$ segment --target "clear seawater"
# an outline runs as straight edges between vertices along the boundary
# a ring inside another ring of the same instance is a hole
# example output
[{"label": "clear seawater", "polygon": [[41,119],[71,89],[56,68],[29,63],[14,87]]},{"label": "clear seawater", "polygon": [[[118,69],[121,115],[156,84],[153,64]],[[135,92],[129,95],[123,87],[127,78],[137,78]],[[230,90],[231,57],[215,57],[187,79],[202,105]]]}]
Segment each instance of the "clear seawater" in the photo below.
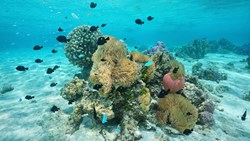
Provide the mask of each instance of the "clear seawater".
[{"label": "clear seawater", "polygon": [[[0,140],[46,140],[49,138],[36,136],[41,135],[44,129],[36,128],[35,123],[40,122],[44,118],[39,118],[43,112],[48,112],[51,105],[56,103],[60,106],[59,102],[63,101],[60,95],[60,88],[62,88],[64,83],[71,79],[75,73],[79,72],[79,69],[69,63],[64,55],[63,48],[65,44],[57,42],[56,37],[60,35],[67,35],[71,30],[80,25],[92,25],[99,26],[104,23],[108,24],[105,27],[100,29],[104,35],[111,35],[120,39],[126,38],[126,42],[130,48],[137,46],[145,47],[143,49],[153,46],[158,41],[164,41],[169,48],[180,46],[189,43],[198,38],[206,38],[210,40],[225,38],[237,45],[241,45],[245,43],[250,43],[250,0],[94,0],[92,1],[97,3],[97,7],[92,9],[89,6],[91,0],[0,0],[0,33],[1,37],[0,44],[0,87],[6,84],[10,84],[14,86],[15,90],[0,97]],[[60,65],[62,71],[50,76],[46,75],[46,67],[55,65]],[[28,105],[24,98],[25,95],[37,95],[37,103],[34,105]],[[29,72],[19,73],[14,68],[19,65],[25,65],[29,66]],[[37,58],[46,58],[49,60],[40,66],[33,61]],[[45,47],[41,52],[35,52],[31,49],[36,45],[41,45]],[[50,88],[48,85],[53,81],[60,81],[57,88]],[[243,90],[248,90],[250,83],[249,75],[244,81],[249,85],[243,85]],[[145,21],[145,25],[137,25],[134,20],[139,18]],[[21,97],[28,107],[17,106]],[[60,52],[56,54],[51,54],[51,49],[56,49]],[[155,18],[151,21],[147,20],[148,15]],[[63,32],[56,31],[59,27],[63,28]],[[67,68],[72,66],[72,70]],[[39,106],[39,102],[44,104]],[[77,18],[71,15],[75,15],[79,18]],[[244,75],[239,77],[245,78]],[[62,106],[61,108],[68,109]],[[43,91],[43,93],[38,92]]]}]

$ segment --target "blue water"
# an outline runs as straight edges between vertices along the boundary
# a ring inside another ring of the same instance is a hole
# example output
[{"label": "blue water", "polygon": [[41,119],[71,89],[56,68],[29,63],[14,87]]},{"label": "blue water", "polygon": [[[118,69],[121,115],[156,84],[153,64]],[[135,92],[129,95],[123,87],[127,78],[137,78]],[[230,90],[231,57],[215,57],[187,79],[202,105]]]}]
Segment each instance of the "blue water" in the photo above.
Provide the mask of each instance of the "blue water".
[{"label": "blue water", "polygon": [[[1,16],[0,27],[1,40],[0,45],[1,50],[4,48],[30,48],[37,43],[46,46],[52,46],[57,44],[56,37],[61,34],[66,35],[75,27],[82,24],[93,25],[100,25],[107,22],[107,26],[100,30],[105,34],[112,35],[118,38],[127,38],[126,43],[131,46],[138,45],[150,46],[160,39],[165,42],[170,46],[181,45],[191,41],[196,38],[218,39],[224,37],[238,45],[250,42],[250,11],[250,0],[190,0],[186,1],[180,0],[159,0],[155,1],[151,0],[95,0],[97,7],[92,9],[88,6],[91,1],[77,0],[65,0],[61,1],[41,0],[1,0],[0,18]],[[145,25],[137,25],[133,20],[140,18],[145,21]],[[150,15],[154,17],[153,21],[148,22],[146,18]],[[63,34],[57,32],[58,27],[62,27],[64,30]],[[72,13],[75,13],[80,19],[72,18]]]}]

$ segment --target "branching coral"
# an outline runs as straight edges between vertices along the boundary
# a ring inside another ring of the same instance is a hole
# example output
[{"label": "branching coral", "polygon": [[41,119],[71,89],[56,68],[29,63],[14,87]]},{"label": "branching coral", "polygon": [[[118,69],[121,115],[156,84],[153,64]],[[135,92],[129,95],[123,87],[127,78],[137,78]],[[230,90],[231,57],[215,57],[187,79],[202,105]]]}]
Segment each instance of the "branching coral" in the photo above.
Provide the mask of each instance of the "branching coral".
[{"label": "branching coral", "polygon": [[98,46],[96,42],[97,40],[102,34],[98,28],[96,31],[90,31],[90,26],[82,25],[83,26],[79,26],[74,29],[68,35],[69,42],[66,43],[65,48],[65,54],[69,61],[74,65],[81,67],[90,68],[92,64],[91,58],[93,53],[96,51],[97,47]]},{"label": "branching coral", "polygon": [[180,131],[181,133],[185,133],[187,130],[192,131],[192,130],[196,123],[197,122],[198,114],[196,107],[192,105],[189,101],[182,96],[177,94],[170,94],[162,98],[158,99],[159,110],[157,113],[157,120],[162,124],[168,124]]}]

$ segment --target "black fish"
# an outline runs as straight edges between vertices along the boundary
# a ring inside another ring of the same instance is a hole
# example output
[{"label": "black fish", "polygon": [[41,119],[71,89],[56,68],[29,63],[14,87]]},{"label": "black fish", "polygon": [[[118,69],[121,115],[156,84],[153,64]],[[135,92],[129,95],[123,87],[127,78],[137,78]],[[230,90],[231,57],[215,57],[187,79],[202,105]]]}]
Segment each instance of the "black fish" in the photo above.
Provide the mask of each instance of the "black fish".
[{"label": "black fish", "polygon": [[58,52],[54,49],[50,52],[54,53]]},{"label": "black fish", "polygon": [[97,42],[98,45],[102,45],[106,43],[107,41],[108,39],[109,41],[109,37],[103,38],[105,37],[99,37],[97,41]]},{"label": "black fish", "polygon": [[141,19],[137,19],[136,18],[135,23],[141,25],[145,23],[141,20]]},{"label": "black fish", "polygon": [[186,115],[188,115],[188,116],[193,114],[191,112],[187,112]]},{"label": "black fish", "polygon": [[97,5],[97,3],[91,2],[90,4],[90,8],[95,8]]},{"label": "black fish", "polygon": [[247,114],[247,110],[245,110],[245,111],[241,117],[241,120],[245,121],[246,119]]},{"label": "black fish", "polygon": [[24,71],[28,70],[28,68],[24,68],[26,67],[19,65],[21,66],[17,66],[16,69],[16,70],[20,71]]},{"label": "black fish", "polygon": [[74,102],[72,101],[68,101],[68,104],[72,104]]},{"label": "black fish", "polygon": [[122,39],[125,41],[126,39],[127,38]]},{"label": "black fish", "polygon": [[46,73],[49,74],[53,73],[54,71],[54,69],[50,68],[48,68]]},{"label": "black fish", "polygon": [[173,69],[173,73],[177,73],[179,68],[180,67],[176,67]]},{"label": "black fish", "polygon": [[55,112],[61,109],[54,105],[53,106],[50,110],[50,111]]},{"label": "black fish", "polygon": [[93,107],[93,117],[96,121],[98,119],[95,107]]},{"label": "black fish", "polygon": [[62,32],[63,30],[60,26],[58,29],[59,32]]},{"label": "black fish", "polygon": [[137,49],[139,47],[135,46],[134,48]]},{"label": "black fish", "polygon": [[43,46],[35,45],[33,48],[33,50],[39,50],[43,48]]},{"label": "black fish", "polygon": [[66,36],[61,35],[56,38],[57,40],[57,41],[64,43],[63,42],[65,43],[69,41],[70,40],[66,38]]},{"label": "black fish", "polygon": [[101,27],[104,27],[108,24],[102,24]]},{"label": "black fish", "polygon": [[183,132],[183,134],[188,135],[192,133],[193,129],[189,130],[191,129],[185,129]]},{"label": "black fish", "polygon": [[98,26],[91,26],[89,30],[92,32],[96,31],[98,28]]},{"label": "black fish", "polygon": [[50,87],[53,87],[57,85],[57,83],[54,83],[54,82],[50,84]]},{"label": "black fish", "polygon": [[154,18],[152,16],[148,16],[147,19],[149,21],[153,20]]},{"label": "black fish", "polygon": [[55,65],[53,69],[54,70],[58,69],[59,68],[61,67],[57,65]]},{"label": "black fish", "polygon": [[166,124],[171,124],[170,119],[170,112],[167,117]]},{"label": "black fish", "polygon": [[102,58],[101,61],[106,61],[106,59]]},{"label": "black fish", "polygon": [[157,96],[159,97],[157,98],[164,98],[166,94],[167,95],[169,93],[170,89],[169,88],[166,92],[164,89],[162,89]]},{"label": "black fish", "polygon": [[26,94],[25,99],[29,100],[35,98],[35,96],[27,95]]},{"label": "black fish", "polygon": [[36,63],[40,63],[44,61],[40,59],[36,59],[35,61]]}]

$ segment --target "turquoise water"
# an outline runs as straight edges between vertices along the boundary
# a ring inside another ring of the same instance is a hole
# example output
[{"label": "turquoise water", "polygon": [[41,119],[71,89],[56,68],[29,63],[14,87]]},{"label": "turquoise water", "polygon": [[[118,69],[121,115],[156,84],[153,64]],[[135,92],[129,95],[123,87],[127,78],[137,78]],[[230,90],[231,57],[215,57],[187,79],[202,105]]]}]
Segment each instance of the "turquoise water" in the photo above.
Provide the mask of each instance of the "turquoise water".
[{"label": "turquoise water", "polygon": [[[120,0],[95,0],[98,4],[96,8],[92,9],[88,6],[91,1],[76,0],[68,1],[33,0],[35,1],[23,0],[1,0],[1,6],[0,13],[1,19],[0,26],[2,38],[0,44],[2,48],[29,48],[36,44],[50,45],[54,45],[58,42],[54,39],[61,33],[56,32],[58,27],[63,27],[65,35],[75,27],[82,24],[93,25],[100,25],[107,22],[107,27],[100,29],[105,34],[109,34],[121,39],[126,38],[129,45],[153,45],[156,41],[161,40],[170,45],[181,45],[191,41],[196,38],[218,39],[224,37],[237,44],[249,43],[250,23],[250,16],[249,12],[250,6],[250,1],[246,0],[222,0],[218,1],[208,0],[188,0],[190,1],[174,0],[170,1],[166,0],[159,0],[155,1],[149,0],[140,1],[134,0],[128,0],[124,1]],[[134,19],[140,18],[146,21],[144,25],[135,25]],[[156,18],[149,22],[145,19],[150,15]],[[80,19],[72,18],[72,13],[75,13]]]},{"label": "turquoise water", "polygon": [[[122,40],[126,38],[125,42],[131,50],[135,50],[143,51],[155,45],[157,41],[163,41],[166,45],[166,50],[171,51],[170,54],[174,54],[174,58],[185,65],[185,76],[192,75],[192,66],[197,63],[203,63],[203,69],[209,68],[216,68],[218,72],[227,74],[227,80],[212,81],[200,78],[199,80],[206,90],[209,97],[215,104],[215,110],[212,116],[216,123],[211,127],[207,128],[199,125],[195,125],[193,133],[188,136],[177,134],[171,130],[163,130],[159,127],[155,127],[155,131],[140,129],[144,141],[167,139],[174,141],[184,140],[197,141],[207,140],[209,141],[222,140],[234,141],[239,140],[250,141],[250,122],[248,114],[245,121],[239,120],[246,109],[250,109],[249,100],[244,96],[250,97],[250,77],[249,73],[250,63],[246,64],[250,49],[244,50],[240,53],[232,49],[225,52],[217,50],[219,52],[205,52],[201,58],[184,57],[176,55],[174,48],[191,43],[196,39],[218,40],[224,38],[233,43],[236,47],[250,43],[250,0],[93,0],[98,5],[94,8],[90,8],[91,0],[0,0],[1,5],[0,12],[0,33],[1,37],[0,48],[0,91],[5,85],[15,88],[0,95],[0,141],[21,141],[26,140],[31,141],[36,140],[41,141],[50,140],[62,141],[66,140],[79,141],[114,139],[116,127],[120,131],[120,125],[110,125],[105,129],[106,137],[98,133],[104,128],[102,124],[95,129],[91,120],[83,116],[84,120],[79,123],[80,128],[71,134],[66,134],[67,122],[77,102],[71,105],[62,97],[60,92],[67,82],[73,79],[74,75],[82,72],[82,68],[72,65],[65,56],[64,43],[60,43],[55,39],[61,35],[65,36],[76,27],[82,25],[98,26],[103,35],[110,35]],[[56,65],[61,66],[53,74],[47,74],[46,70]],[[148,60],[143,65],[137,62],[140,68],[153,66],[154,61]],[[15,69],[19,64],[29,68],[29,70],[22,72]],[[152,93],[161,90],[161,84],[157,84],[156,88],[152,88]],[[57,112],[53,113],[50,108],[55,105],[61,109]],[[45,47],[38,51],[33,50],[34,45],[40,45]],[[136,18],[145,21],[142,26],[135,23]],[[35,99],[29,100],[24,98],[28,95],[34,95]],[[34,59],[43,59],[43,63],[35,63]],[[152,21],[147,20],[148,15],[154,17]],[[54,87],[50,87],[51,83],[59,83]],[[188,82],[190,90],[195,86]],[[64,32],[57,31],[60,26]],[[158,78],[157,82],[162,82],[162,78]],[[57,53],[50,53],[53,48]],[[101,24],[108,24],[102,28]],[[190,55],[188,51],[183,55]],[[151,82],[146,85],[151,86]],[[153,100],[157,100],[156,95]],[[162,70],[156,70],[162,73]],[[174,134],[167,133],[169,131]]]}]

